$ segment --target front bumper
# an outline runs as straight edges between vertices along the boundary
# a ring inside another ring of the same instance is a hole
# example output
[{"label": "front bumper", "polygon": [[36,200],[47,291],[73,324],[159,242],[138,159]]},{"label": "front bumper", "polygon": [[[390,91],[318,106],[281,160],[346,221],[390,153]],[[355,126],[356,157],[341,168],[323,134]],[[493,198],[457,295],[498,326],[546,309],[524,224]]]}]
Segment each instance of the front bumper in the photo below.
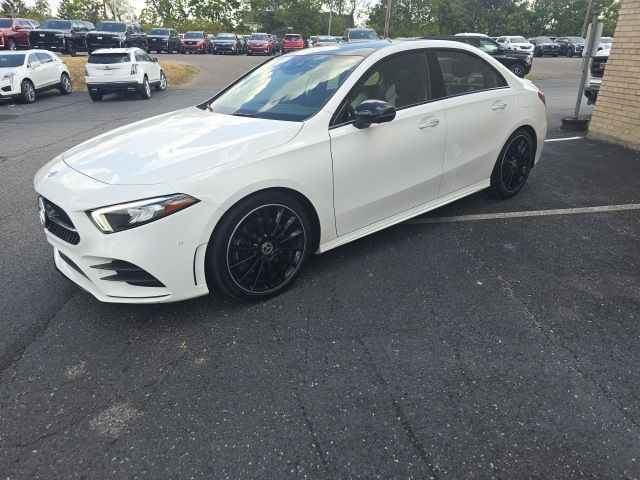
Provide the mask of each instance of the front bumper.
[{"label": "front bumper", "polygon": [[270,53],[271,50],[268,45],[266,46],[260,47],[250,46],[251,45],[247,46],[247,51],[250,53],[254,53],[258,54],[263,53]]},{"label": "front bumper", "polygon": [[213,48],[214,52],[223,53],[234,53],[237,51],[236,46],[235,44],[214,44]]},{"label": "front bumper", "polygon": [[596,104],[597,98],[602,81],[602,78],[592,78],[586,86],[585,85],[584,94],[588,101],[588,104]]},{"label": "front bumper", "polygon": [[203,52],[207,49],[206,48],[205,44],[195,45],[190,45],[182,44],[182,50],[185,52]]},{"label": "front bumper", "polygon": [[[86,214],[87,210],[98,206],[171,193],[173,189],[166,185],[141,186],[107,185],[85,176],[67,166],[62,161],[57,160],[44,167],[37,175],[34,183],[38,193],[65,211],[78,233],[79,239],[76,245],[68,243],[48,229],[44,230],[48,241],[54,248],[55,265],[65,276],[101,301],[117,303],[156,303],[177,301],[208,294],[203,266],[207,244],[202,242],[203,229],[215,213],[214,208],[202,201],[166,218],[128,230],[111,234],[102,234]],[[114,270],[103,265],[115,265],[114,260],[126,262],[136,266],[159,281],[164,286],[142,286],[128,283],[123,280],[113,280]]]},{"label": "front bumper", "polygon": [[19,83],[14,79],[12,83],[9,79],[3,79],[5,80],[0,79],[0,98],[10,98],[21,93]]}]

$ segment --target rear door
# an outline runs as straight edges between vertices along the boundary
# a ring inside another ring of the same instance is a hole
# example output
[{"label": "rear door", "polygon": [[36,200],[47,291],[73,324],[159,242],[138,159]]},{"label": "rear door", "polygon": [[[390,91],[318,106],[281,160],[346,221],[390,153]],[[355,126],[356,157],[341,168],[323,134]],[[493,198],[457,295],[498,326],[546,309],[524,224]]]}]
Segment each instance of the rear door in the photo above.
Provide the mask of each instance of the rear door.
[{"label": "rear door", "polygon": [[52,55],[47,53],[41,52],[37,52],[37,56],[40,62],[40,69],[41,69],[43,85],[47,86],[51,85],[60,81],[58,68],[57,64],[51,56]]},{"label": "rear door", "polygon": [[439,102],[446,113],[448,127],[444,155],[443,175],[440,190],[441,197],[489,178],[497,158],[505,140],[510,135],[515,115],[515,98],[504,77],[486,61],[474,53],[465,50],[449,49],[433,49],[430,53],[435,76],[433,82],[435,91],[442,98]]},{"label": "rear door", "polygon": [[31,79],[36,89],[42,88],[46,84],[47,78],[45,70],[45,66],[42,65],[38,57],[37,53],[30,53],[28,57],[28,72],[27,76]]},{"label": "rear door", "polygon": [[160,67],[158,62],[154,61],[152,57],[147,53],[142,51],[140,54],[143,64],[144,64],[144,68],[147,73],[150,83],[158,82],[160,78]]},{"label": "rear door", "polygon": [[29,21],[23,20],[16,20],[15,24],[21,28],[17,33],[17,44],[21,46],[25,46],[25,47],[30,45],[29,37],[30,33],[33,28]]}]

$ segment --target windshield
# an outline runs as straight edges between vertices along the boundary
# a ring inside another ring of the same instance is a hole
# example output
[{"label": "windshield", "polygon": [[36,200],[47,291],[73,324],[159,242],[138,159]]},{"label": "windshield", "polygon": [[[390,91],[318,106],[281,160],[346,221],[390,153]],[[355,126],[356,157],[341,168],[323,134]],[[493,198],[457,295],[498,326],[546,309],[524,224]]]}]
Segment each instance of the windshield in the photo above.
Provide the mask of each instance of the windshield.
[{"label": "windshield", "polygon": [[584,39],[581,37],[568,37],[569,39],[570,40],[577,43],[585,43],[585,39]]},{"label": "windshield", "polygon": [[47,20],[42,24],[41,28],[44,29],[54,29],[67,30],[71,28],[71,23],[70,21],[60,20]]},{"label": "windshield", "polygon": [[513,43],[528,43],[526,39],[524,37],[520,36],[516,36],[514,37],[510,37],[510,42]]},{"label": "windshield", "polygon": [[202,32],[187,32],[184,37],[184,38],[189,39],[200,39],[204,38],[204,33]]},{"label": "windshield", "polygon": [[158,35],[167,36],[169,35],[169,31],[168,29],[154,28],[149,31],[149,35]]},{"label": "windshield", "polygon": [[120,23],[108,22],[102,22],[98,25],[97,30],[101,31],[114,32],[125,32],[126,30],[126,25]]},{"label": "windshield", "polygon": [[536,37],[536,41],[539,43],[553,43],[553,41],[548,37]]},{"label": "windshield", "polygon": [[100,54],[91,54],[88,59],[88,63],[93,64],[107,64],[126,63],[130,62],[130,57],[128,53],[104,53]]},{"label": "windshield", "polygon": [[22,66],[24,63],[25,58],[25,54],[0,54],[0,68],[10,68]]},{"label": "windshield", "polygon": [[265,41],[268,40],[268,35],[266,34],[251,34],[251,37],[250,35],[249,40],[261,40]]},{"label": "windshield", "polygon": [[371,30],[353,30],[349,32],[349,34],[348,38],[353,39],[377,39],[377,35],[375,31]]},{"label": "windshield", "polygon": [[224,40],[236,40],[235,35],[231,34],[220,34],[214,38]]},{"label": "windshield", "polygon": [[336,38],[332,37],[323,36],[319,36],[316,41],[317,43],[321,42],[326,43],[337,43],[337,42]]},{"label": "windshield", "polygon": [[0,28],[11,28],[13,24],[13,23],[12,19],[0,19]]},{"label": "windshield", "polygon": [[212,102],[209,107],[216,113],[289,121],[303,121],[319,111],[362,60],[361,56],[304,55],[300,56],[283,56],[266,63],[231,87]]}]

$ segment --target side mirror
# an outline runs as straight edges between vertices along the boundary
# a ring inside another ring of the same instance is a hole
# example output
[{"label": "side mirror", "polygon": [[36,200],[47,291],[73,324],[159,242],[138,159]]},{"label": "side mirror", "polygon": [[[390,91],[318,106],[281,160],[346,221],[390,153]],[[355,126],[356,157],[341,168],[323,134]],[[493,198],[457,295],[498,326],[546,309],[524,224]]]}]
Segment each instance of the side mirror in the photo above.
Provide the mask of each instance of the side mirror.
[{"label": "side mirror", "polygon": [[367,128],[372,124],[378,124],[392,121],[396,115],[396,111],[393,105],[381,100],[365,100],[355,107],[354,112],[355,119],[353,124],[355,128],[362,129]]},{"label": "side mirror", "polygon": [[14,31],[19,31],[23,29],[23,27],[19,25],[15,25],[13,28]]},{"label": "side mirror", "polygon": [[154,57],[152,58],[153,62],[158,62],[158,58],[156,57]]}]

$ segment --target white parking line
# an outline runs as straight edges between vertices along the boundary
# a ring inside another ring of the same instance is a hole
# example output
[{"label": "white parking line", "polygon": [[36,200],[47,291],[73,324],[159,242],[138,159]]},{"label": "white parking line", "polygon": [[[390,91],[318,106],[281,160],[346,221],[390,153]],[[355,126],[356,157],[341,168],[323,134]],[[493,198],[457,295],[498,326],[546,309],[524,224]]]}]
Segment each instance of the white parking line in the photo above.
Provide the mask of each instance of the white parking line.
[{"label": "white parking line", "polygon": [[576,136],[574,137],[559,138],[547,139],[546,138],[545,143],[550,142],[555,142],[566,141],[577,140],[585,138],[586,137]]},{"label": "white parking line", "polygon": [[449,217],[421,218],[416,218],[405,222],[412,224],[426,224],[489,220],[545,216],[567,215],[591,213],[612,212],[634,210],[640,210],[640,204],[624,204],[617,205],[556,209],[528,211],[507,212],[487,214],[465,215]]}]

